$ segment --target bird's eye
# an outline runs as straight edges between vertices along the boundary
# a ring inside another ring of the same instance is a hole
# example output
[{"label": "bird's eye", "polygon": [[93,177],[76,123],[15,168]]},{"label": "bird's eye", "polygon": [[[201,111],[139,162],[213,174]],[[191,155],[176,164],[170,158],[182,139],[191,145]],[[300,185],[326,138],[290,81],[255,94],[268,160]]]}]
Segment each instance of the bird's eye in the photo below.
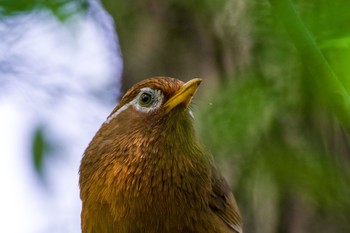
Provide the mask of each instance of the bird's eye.
[{"label": "bird's eye", "polygon": [[139,98],[139,102],[140,106],[144,107],[148,107],[149,106],[153,103],[154,99],[154,98],[151,93],[145,92],[141,94]]}]

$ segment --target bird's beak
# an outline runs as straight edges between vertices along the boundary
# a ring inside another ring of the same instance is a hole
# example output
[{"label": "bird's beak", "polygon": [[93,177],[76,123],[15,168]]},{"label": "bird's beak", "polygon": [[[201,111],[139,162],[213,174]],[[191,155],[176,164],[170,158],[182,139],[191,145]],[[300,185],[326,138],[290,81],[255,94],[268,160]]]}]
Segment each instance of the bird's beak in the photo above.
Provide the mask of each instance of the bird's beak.
[{"label": "bird's beak", "polygon": [[191,80],[186,83],[178,90],[176,94],[169,99],[164,105],[165,109],[166,109],[166,113],[170,112],[171,110],[177,106],[182,103],[184,104],[187,109],[188,107],[202,80],[203,79],[197,78]]}]

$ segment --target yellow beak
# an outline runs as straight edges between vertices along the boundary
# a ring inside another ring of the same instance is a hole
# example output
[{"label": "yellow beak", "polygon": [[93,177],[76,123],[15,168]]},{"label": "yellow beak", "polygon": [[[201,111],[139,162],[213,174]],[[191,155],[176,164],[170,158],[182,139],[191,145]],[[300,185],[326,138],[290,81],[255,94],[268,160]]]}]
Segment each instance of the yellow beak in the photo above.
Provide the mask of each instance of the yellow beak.
[{"label": "yellow beak", "polygon": [[170,98],[164,105],[166,109],[166,113],[170,112],[172,109],[182,103],[188,108],[188,107],[202,80],[203,79],[197,78],[196,78],[189,81],[182,86],[175,95]]}]

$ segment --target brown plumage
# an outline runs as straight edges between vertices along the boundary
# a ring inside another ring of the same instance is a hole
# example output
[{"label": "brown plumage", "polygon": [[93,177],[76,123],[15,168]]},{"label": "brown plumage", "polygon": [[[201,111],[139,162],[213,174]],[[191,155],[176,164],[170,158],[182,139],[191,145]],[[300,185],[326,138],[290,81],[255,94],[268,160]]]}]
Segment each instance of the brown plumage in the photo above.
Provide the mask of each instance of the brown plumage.
[{"label": "brown plumage", "polygon": [[242,228],[241,218],[234,198],[226,182],[214,165],[212,156],[202,148],[196,137],[193,126],[193,120],[188,109],[189,104],[200,82],[197,78],[185,84],[177,79],[160,77],[147,79],[138,83],[126,92],[119,104],[112,112],[105,123],[100,128],[86,150],[80,166],[80,183],[82,206],[82,233],[158,233],[242,233]]}]

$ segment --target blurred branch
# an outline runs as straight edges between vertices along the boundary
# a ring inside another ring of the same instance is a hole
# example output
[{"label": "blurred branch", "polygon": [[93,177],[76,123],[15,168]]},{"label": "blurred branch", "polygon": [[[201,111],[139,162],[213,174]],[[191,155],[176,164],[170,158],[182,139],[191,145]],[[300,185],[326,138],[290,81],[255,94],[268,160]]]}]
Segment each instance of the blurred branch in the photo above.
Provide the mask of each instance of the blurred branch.
[{"label": "blurred branch", "polygon": [[274,14],[277,19],[284,24],[296,47],[299,50],[301,57],[309,71],[313,75],[315,83],[323,93],[327,93],[330,98],[326,98],[326,103],[331,106],[337,115],[348,127],[350,126],[348,121],[350,113],[350,97],[348,92],[344,87],[344,86],[332,69],[317,45],[313,37],[297,13],[291,1],[292,0],[269,0]]}]

